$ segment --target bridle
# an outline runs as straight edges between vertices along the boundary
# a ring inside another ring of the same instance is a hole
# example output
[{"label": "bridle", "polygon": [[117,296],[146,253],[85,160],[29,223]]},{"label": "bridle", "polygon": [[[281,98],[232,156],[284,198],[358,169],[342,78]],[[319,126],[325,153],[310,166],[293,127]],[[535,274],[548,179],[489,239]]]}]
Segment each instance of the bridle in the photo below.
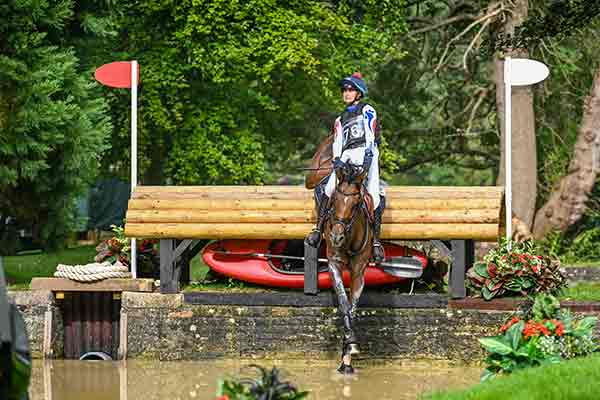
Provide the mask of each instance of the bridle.
[{"label": "bridle", "polygon": [[348,238],[357,216],[357,210],[362,209],[365,214],[365,219],[367,222],[365,228],[365,233],[359,250],[355,251],[347,250],[350,256],[353,257],[361,253],[366,246],[368,239],[368,233],[369,227],[364,196],[364,185],[361,186],[361,190],[349,193],[343,192],[336,184],[336,192],[346,197],[363,195],[358,202],[352,206],[352,213],[349,219],[343,219],[335,217],[335,201],[329,212],[329,217],[332,223],[332,227],[336,225],[341,225],[346,235],[346,240]]}]

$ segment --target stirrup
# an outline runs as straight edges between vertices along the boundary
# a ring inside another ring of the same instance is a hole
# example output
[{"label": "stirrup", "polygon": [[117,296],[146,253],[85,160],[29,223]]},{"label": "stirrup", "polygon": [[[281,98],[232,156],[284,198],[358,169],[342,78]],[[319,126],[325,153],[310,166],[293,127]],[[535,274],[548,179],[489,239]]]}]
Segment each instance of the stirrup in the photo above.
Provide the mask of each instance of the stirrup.
[{"label": "stirrup", "polygon": [[380,262],[384,261],[385,257],[385,253],[383,245],[377,240],[373,242],[373,258],[375,262]]}]

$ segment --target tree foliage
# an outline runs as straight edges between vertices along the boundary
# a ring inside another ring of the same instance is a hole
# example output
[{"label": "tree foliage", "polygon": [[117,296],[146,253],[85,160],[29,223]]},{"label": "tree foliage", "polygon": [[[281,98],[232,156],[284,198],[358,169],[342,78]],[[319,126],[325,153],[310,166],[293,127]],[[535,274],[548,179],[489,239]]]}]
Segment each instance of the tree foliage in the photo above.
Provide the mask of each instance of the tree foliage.
[{"label": "tree foliage", "polygon": [[358,69],[371,79],[375,78],[376,66],[387,60],[398,60],[402,55],[399,38],[405,29],[401,0],[362,2],[360,6],[350,1],[325,2],[304,0],[291,3],[273,0],[233,1],[172,1],[140,0],[124,6],[122,28],[124,51],[141,62],[140,144],[145,181],[151,183],[206,184],[258,183],[271,180],[273,175],[295,166],[313,150],[328,128],[329,114],[339,109],[339,93],[335,85],[340,78]]},{"label": "tree foliage", "polygon": [[0,215],[14,217],[25,226],[33,224],[36,238],[49,240],[48,244],[57,243],[67,233],[73,214],[75,197],[92,181],[97,172],[100,158],[108,145],[107,138],[111,128],[106,102],[99,95],[92,77],[80,74],[78,60],[72,49],[61,45],[60,39],[65,26],[73,14],[73,2],[64,0],[56,2],[10,1],[0,7]]}]

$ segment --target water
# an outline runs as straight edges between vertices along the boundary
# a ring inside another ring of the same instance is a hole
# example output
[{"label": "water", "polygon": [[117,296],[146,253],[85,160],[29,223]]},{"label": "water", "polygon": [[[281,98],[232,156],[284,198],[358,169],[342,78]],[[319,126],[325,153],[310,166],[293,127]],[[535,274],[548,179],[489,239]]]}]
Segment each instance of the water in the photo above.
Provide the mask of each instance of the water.
[{"label": "water", "polygon": [[[226,360],[191,362],[166,362],[129,360],[120,362],[55,360],[55,361],[35,361],[30,392],[32,400],[214,400],[218,379],[224,376],[255,377],[254,371],[247,368],[252,361]],[[459,365],[453,366],[447,363],[394,361],[376,362],[356,361],[356,374],[350,377],[343,376],[335,371],[336,365],[334,361],[292,360],[281,361],[259,360],[259,364],[268,368],[276,366],[285,370],[284,380],[291,380],[300,390],[310,390],[309,399],[321,400],[346,399],[368,399],[389,400],[416,399],[420,394],[437,390],[465,388],[478,383],[481,367]]]}]

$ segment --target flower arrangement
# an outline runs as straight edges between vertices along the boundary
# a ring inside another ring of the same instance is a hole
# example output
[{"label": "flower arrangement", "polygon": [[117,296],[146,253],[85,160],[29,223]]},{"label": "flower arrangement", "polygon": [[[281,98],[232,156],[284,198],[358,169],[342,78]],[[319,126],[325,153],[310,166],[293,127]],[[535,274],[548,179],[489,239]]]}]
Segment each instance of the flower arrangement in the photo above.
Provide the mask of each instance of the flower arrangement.
[{"label": "flower arrangement", "polygon": [[309,392],[299,392],[294,385],[288,382],[282,382],[280,378],[281,371],[274,367],[270,371],[257,365],[251,365],[250,367],[257,369],[260,375],[256,379],[247,378],[239,380],[230,379],[220,380],[217,395],[217,400],[300,400],[305,398]]},{"label": "flower arrangement", "polygon": [[532,241],[521,243],[513,243],[511,251],[507,250],[506,242],[501,243],[499,247],[493,249],[485,256],[481,262],[476,262],[467,274],[467,285],[476,296],[481,296],[487,300],[507,294],[528,296],[537,293],[545,293],[556,294],[561,288],[566,286],[566,281],[559,268],[559,261],[546,256],[535,254],[536,250]]},{"label": "flower arrangement", "polygon": [[[114,233],[113,237],[103,241],[96,248],[97,254],[94,260],[99,263],[107,261],[113,264],[117,261],[126,266],[130,266],[130,256],[131,250],[129,238],[125,237],[124,228],[120,226],[111,225],[111,228]],[[138,270],[146,276],[151,276],[153,271],[157,270],[159,264],[157,246],[157,240],[144,239],[144,240],[137,242],[137,252]]]},{"label": "flower arrangement", "polygon": [[598,346],[593,337],[593,330],[597,322],[597,317],[587,317],[580,319],[573,317],[569,310],[561,309],[559,301],[554,296],[541,294],[536,297],[532,308],[522,316],[513,316],[510,320],[500,327],[500,335],[478,339],[480,343],[489,354],[486,359],[487,367],[482,377],[482,381],[499,374],[511,373],[515,370],[587,355],[597,350]]}]

